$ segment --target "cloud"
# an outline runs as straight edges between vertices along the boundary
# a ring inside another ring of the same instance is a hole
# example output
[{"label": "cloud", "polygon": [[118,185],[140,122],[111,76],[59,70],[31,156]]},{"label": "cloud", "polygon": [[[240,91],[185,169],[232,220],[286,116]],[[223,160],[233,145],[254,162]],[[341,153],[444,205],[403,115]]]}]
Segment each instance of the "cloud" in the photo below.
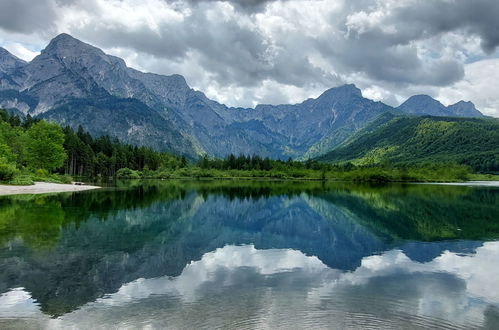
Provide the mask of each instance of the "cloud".
[{"label": "cloud", "polygon": [[497,86],[499,86],[499,59],[487,59],[465,65],[465,75],[464,79],[453,85],[439,90],[437,97],[442,102],[447,105],[455,103],[461,100],[472,100],[476,106],[483,113],[490,116],[499,117],[499,98],[497,92]]},{"label": "cloud", "polygon": [[58,15],[56,3],[52,0],[41,0],[37,1],[25,0],[2,0],[0,3],[0,28],[11,32],[32,33],[54,27],[54,22],[58,19]]},{"label": "cloud", "polygon": [[[276,0],[226,0],[228,1],[220,0],[187,0],[191,3],[195,4],[213,2],[226,2],[231,4],[238,9],[244,11],[251,13],[258,12],[264,10],[267,4],[272,2]],[[285,1],[287,0],[280,0]]]},{"label": "cloud", "polygon": [[449,1],[441,0],[439,1],[418,1],[415,5],[396,8],[391,16],[389,23],[397,25],[405,35],[409,37],[433,35],[457,30],[478,35],[481,39],[481,45],[485,52],[492,53],[499,44],[499,22],[496,17],[499,12],[499,2],[494,0],[454,1]]},{"label": "cloud", "polygon": [[11,53],[21,59],[27,61],[31,61],[34,57],[38,55],[39,53],[26,48],[23,44],[15,42],[17,43],[7,43],[4,47],[8,48]]},{"label": "cloud", "polygon": [[[436,0],[429,1],[361,0],[357,1],[297,0],[278,1],[264,0],[217,1],[213,0],[60,0],[20,1],[6,0],[0,3],[0,42],[4,45],[22,42],[20,36],[29,36],[38,45],[45,43],[58,32],[66,32],[116,55],[124,56],[129,64],[143,70],[167,74],[178,73],[184,75],[191,86],[233,106],[245,106],[257,103],[296,102],[299,95],[316,96],[325,89],[345,83],[354,83],[382,100],[395,105],[414,91],[438,96],[440,90],[465,80],[466,62],[491,58],[499,43],[499,22],[495,16],[499,9],[499,2],[492,0],[460,1]],[[35,50],[34,44],[24,44],[25,48]]]}]

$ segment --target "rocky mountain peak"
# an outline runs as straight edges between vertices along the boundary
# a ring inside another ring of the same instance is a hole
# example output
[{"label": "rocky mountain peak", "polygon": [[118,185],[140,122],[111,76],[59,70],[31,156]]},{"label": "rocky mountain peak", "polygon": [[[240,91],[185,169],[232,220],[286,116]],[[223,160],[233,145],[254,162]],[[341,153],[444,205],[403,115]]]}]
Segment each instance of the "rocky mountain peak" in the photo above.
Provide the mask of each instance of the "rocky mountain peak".
[{"label": "rocky mountain peak", "polygon": [[358,88],[353,84],[346,84],[341,86],[332,88],[325,91],[318,99],[329,99],[333,98],[336,100],[348,100],[352,98],[353,97],[362,97],[362,93],[360,89]]},{"label": "rocky mountain peak", "polygon": [[404,102],[401,106],[406,105],[416,106],[416,105],[420,106],[424,106],[433,105],[431,106],[445,107],[439,101],[426,94],[418,94],[420,95],[416,95],[412,96]]},{"label": "rocky mountain peak", "polygon": [[483,115],[480,111],[476,109],[475,105],[470,101],[460,101],[448,107],[448,108],[453,114],[457,116],[470,117],[482,117]]},{"label": "rocky mountain peak", "polygon": [[483,116],[481,112],[477,110],[472,102],[461,101],[447,107],[438,101],[427,95],[416,95],[411,97],[397,108],[404,112],[414,114],[424,114],[436,116],[447,116],[470,117],[479,117]]},{"label": "rocky mountain peak", "polygon": [[421,94],[423,95],[416,95],[412,96],[397,108],[404,112],[414,114],[425,114],[437,116],[443,116],[448,115],[447,108],[441,103],[430,96]]},{"label": "rocky mountain peak", "polygon": [[109,60],[104,52],[98,48],[91,45],[83,42],[65,33],[63,33],[52,39],[46,48],[42,51],[40,56],[44,57],[49,56],[57,57],[61,59],[72,58],[80,58],[84,56],[90,56],[95,59],[99,58]]}]

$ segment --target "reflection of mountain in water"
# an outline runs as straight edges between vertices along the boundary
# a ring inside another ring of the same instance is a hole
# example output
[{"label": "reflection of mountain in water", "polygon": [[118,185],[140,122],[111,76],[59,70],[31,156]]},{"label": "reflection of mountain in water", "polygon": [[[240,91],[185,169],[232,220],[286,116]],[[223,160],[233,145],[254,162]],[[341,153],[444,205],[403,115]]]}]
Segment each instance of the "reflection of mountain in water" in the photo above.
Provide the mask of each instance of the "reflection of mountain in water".
[{"label": "reflection of mountain in water", "polygon": [[[233,183],[181,184],[169,184],[157,183],[122,190],[47,197],[1,199],[1,219],[23,219],[21,225],[12,220],[0,228],[0,240],[9,248],[0,250],[0,291],[4,292],[13,287],[24,287],[40,304],[43,311],[52,315],[61,315],[105,294],[115,292],[124,284],[138,279],[165,276],[178,276],[191,261],[200,259],[206,253],[228,245],[252,244],[258,249],[292,249],[302,251],[305,255],[314,256],[330,268],[342,270],[355,270],[363,258],[400,245],[413,260],[430,261],[444,250],[465,251],[481,246],[481,242],[406,243],[401,239],[417,237],[419,227],[414,225],[415,213],[401,209],[403,199],[414,199],[428,194],[408,189],[398,200],[392,198],[387,206],[385,195],[392,196],[392,192],[367,188],[324,187],[319,184],[291,185],[268,183],[258,185],[244,183],[239,186]],[[496,198],[487,191],[482,194],[453,186],[455,192],[447,196],[430,196],[434,203],[419,201],[430,217],[421,221],[431,222],[431,211],[441,214],[441,207],[449,197],[453,206],[482,207],[483,198]],[[453,229],[452,225],[460,224],[459,219],[438,217],[437,226]],[[395,225],[390,221],[397,212],[410,215],[399,220],[409,222]]]},{"label": "reflection of mountain in water", "polygon": [[[316,257],[307,256],[298,250],[282,249],[257,250],[253,245],[237,246],[229,245],[204,254],[200,260],[189,263],[177,277],[163,276],[148,279],[142,278],[122,285],[117,292],[105,296],[55,320],[41,314],[28,292],[21,289],[13,290],[0,297],[0,317],[19,316],[36,321],[37,328],[163,328],[165,324],[172,328],[258,328],[264,326],[270,328],[294,328],[298,325],[314,328],[329,328],[332,324],[347,328],[412,328],[417,324],[419,328],[444,329],[463,329],[481,327],[495,329],[499,324],[499,295],[495,288],[499,267],[493,260],[499,258],[499,242],[486,242],[473,256],[447,252],[427,263],[412,262],[401,250],[391,250],[378,255],[363,258],[359,267],[349,272],[329,268]],[[28,322],[21,320],[14,324],[21,329]]]}]

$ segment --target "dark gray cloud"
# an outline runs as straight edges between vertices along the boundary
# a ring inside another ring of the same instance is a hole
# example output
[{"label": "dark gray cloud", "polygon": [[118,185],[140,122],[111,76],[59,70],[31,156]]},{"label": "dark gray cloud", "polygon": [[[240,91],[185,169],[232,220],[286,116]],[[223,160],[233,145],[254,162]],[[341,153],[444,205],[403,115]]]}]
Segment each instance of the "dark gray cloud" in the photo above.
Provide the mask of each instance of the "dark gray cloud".
[{"label": "dark gray cloud", "polygon": [[464,74],[463,63],[456,59],[442,56],[426,57],[421,56],[418,47],[409,43],[418,39],[401,41],[392,35],[383,33],[380,28],[360,34],[351,34],[346,37],[340,36],[332,40],[317,40],[317,46],[323,54],[328,54],[328,57],[339,71],[346,74],[350,72],[363,72],[369,77],[377,81],[396,82],[404,84],[443,86],[451,84],[463,78]]},{"label": "dark gray cloud", "polygon": [[[186,0],[189,2],[194,4],[205,3],[220,1],[231,3],[236,8],[242,11],[245,11],[251,13],[258,12],[264,10],[266,5],[277,0],[225,0],[227,1],[219,0]],[[282,1],[288,1],[286,0],[279,0]]]},{"label": "dark gray cloud", "polygon": [[35,1],[29,0],[2,0],[0,3],[0,28],[7,31],[30,34],[52,27],[57,17],[57,9],[52,0],[39,0]]},{"label": "dark gray cloud", "polygon": [[437,1],[420,1],[411,6],[396,8],[387,23],[392,24],[396,24],[400,30],[399,36],[408,40],[431,36],[437,34],[460,30],[465,33],[470,33],[475,34],[481,38],[481,44],[484,51],[488,53],[493,52],[499,44],[499,1],[495,0],[472,0],[450,1],[441,0]]}]

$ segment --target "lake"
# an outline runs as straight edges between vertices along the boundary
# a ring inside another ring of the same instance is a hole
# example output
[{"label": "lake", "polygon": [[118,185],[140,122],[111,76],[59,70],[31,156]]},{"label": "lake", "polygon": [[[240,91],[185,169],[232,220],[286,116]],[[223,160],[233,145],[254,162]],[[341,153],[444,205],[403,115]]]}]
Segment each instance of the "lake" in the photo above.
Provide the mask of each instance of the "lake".
[{"label": "lake", "polygon": [[459,186],[400,184],[377,186],[312,182],[194,181],[128,181],[95,191],[42,195],[21,195],[0,198],[0,328],[5,329],[138,329],[198,329],[202,328],[259,329],[343,329],[394,328],[465,329],[474,328],[499,329],[499,188]]}]

